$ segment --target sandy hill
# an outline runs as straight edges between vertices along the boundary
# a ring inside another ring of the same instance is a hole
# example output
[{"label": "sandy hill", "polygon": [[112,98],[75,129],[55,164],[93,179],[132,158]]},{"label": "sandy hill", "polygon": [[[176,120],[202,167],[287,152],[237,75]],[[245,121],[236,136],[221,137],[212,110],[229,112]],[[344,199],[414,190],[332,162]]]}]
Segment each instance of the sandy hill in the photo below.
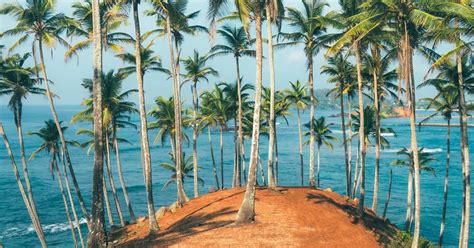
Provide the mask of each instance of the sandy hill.
[{"label": "sandy hill", "polygon": [[233,222],[243,197],[244,189],[230,189],[208,194],[192,200],[179,209],[172,207],[158,211],[160,230],[148,236],[147,220],[141,218],[136,223],[112,232],[110,236],[112,247],[166,247],[170,246],[193,247],[296,247],[382,247],[397,231],[396,227],[378,218],[371,212],[367,210],[364,221],[358,218],[356,212],[356,205],[350,200],[335,193],[321,190],[306,188],[281,188],[281,193],[270,191],[266,189],[258,189],[256,196],[256,223],[247,225],[235,226]]}]

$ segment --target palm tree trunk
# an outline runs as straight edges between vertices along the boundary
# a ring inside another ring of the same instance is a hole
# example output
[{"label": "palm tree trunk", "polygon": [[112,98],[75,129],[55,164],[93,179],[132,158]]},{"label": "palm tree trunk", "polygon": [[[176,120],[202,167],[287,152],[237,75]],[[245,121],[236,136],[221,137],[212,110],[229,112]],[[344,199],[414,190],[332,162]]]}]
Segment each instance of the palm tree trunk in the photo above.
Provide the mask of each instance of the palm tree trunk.
[{"label": "palm tree trunk", "polygon": [[211,130],[209,125],[208,127],[208,139],[210,148],[210,152],[213,166],[213,174],[215,178],[217,189],[217,190],[220,189],[219,178],[218,180],[216,164],[213,148],[211,134]]},{"label": "palm tree trunk", "polygon": [[235,114],[234,119],[234,138],[233,136],[234,142],[234,160],[233,171],[232,184],[232,188],[236,188],[239,183],[238,181],[237,183],[237,174],[239,170],[238,169],[240,163],[239,160],[240,155],[239,154],[239,150],[238,146],[239,146],[238,140],[237,121],[237,114]]},{"label": "palm tree trunk", "polygon": [[257,165],[259,157],[259,145],[261,104],[262,82],[262,51],[263,53],[262,44],[262,37],[261,28],[262,24],[261,15],[259,4],[258,3],[255,10],[256,40],[256,78],[255,97],[253,121],[252,138],[249,171],[248,179],[243,201],[237,215],[236,223],[238,224],[251,223],[255,218],[255,195],[256,191],[255,186]]},{"label": "palm tree trunk", "polygon": [[275,177],[275,181],[276,185],[279,185],[279,155],[278,148],[277,131],[277,127],[275,124],[275,131],[274,135],[275,143],[275,173],[276,171]]},{"label": "palm tree trunk", "polygon": [[361,61],[359,47],[359,43],[357,40],[354,45],[354,49],[356,57],[356,63],[358,86],[359,112],[359,130],[358,134],[359,136],[360,156],[361,178],[361,184],[359,206],[359,215],[363,217],[364,211],[365,189],[365,159],[366,151],[365,136],[364,113],[364,104],[363,93],[362,76]]},{"label": "palm tree trunk", "polygon": [[221,188],[222,190],[225,186],[224,185],[224,157],[223,153],[224,149],[223,138],[223,129],[222,125],[219,126],[220,138],[220,164],[221,182]]},{"label": "palm tree trunk", "polygon": [[4,144],[9,156],[14,174],[24,203],[26,207],[34,228],[39,240],[42,247],[45,248],[47,247],[45,236],[42,227],[38,218],[34,213],[30,204],[22,182],[20,176],[13,154],[11,150],[9,142],[4,130],[2,123],[0,121],[0,134],[4,140]]},{"label": "palm tree trunk", "polygon": [[[239,57],[235,55],[236,68],[237,78],[238,110],[237,116],[238,128],[238,155],[239,157],[237,169],[238,170],[236,174],[237,175],[236,182],[238,182],[238,187],[241,187],[241,176],[242,164],[244,163],[243,148],[243,126],[242,119],[243,113],[242,106],[241,87],[240,68],[239,61]],[[244,172],[244,178],[245,176],[245,170]]]},{"label": "palm tree trunk", "polygon": [[[102,92],[102,84],[101,80],[102,70],[102,45],[101,38],[100,17],[99,0],[92,0],[93,30],[93,114],[94,136],[94,155],[93,178],[92,197],[91,218],[91,222],[89,230],[88,245],[89,248],[96,247],[107,247],[107,239],[103,219],[104,221],[103,203],[104,199],[103,197],[107,192],[103,190],[105,186],[104,182],[103,159],[103,147]],[[61,139],[63,146],[63,150],[67,157],[67,152],[65,142],[63,143],[63,139],[62,132],[59,132]],[[55,119],[56,124],[58,131],[62,130],[58,121]],[[53,107],[51,95],[47,89],[53,113]],[[41,45],[40,47],[40,54],[42,59]],[[47,81],[44,85],[48,85]]]},{"label": "palm tree trunk", "polygon": [[349,162],[348,147],[346,133],[345,120],[344,101],[344,97],[343,90],[344,84],[345,83],[341,82],[340,92],[341,118],[341,127],[343,135],[343,143],[345,160],[346,172],[346,195],[350,197],[350,190],[351,186],[350,179],[350,167]]},{"label": "palm tree trunk", "polygon": [[[48,78],[44,60],[42,41],[42,36],[37,39],[38,43],[41,69],[43,76],[46,91],[46,95],[48,99],[50,108],[52,115],[54,121],[60,138],[61,144],[61,149],[65,154],[65,156],[68,167],[75,191],[76,192],[83,215],[86,220],[88,226],[90,226],[90,217],[85,206],[84,200],[81,193],[78,182],[77,182],[74,169],[72,164],[63,131],[60,125],[59,119],[55,107],[53,97],[49,87],[49,80]],[[37,49],[33,49],[34,52]]]},{"label": "palm tree trunk", "polygon": [[347,99],[348,105],[348,114],[349,112],[348,119],[349,117],[348,124],[349,128],[348,135],[349,136],[348,141],[349,142],[348,147],[348,155],[349,173],[349,184],[352,185],[352,108],[351,99],[348,95]]},{"label": "palm tree trunk", "polygon": [[420,197],[421,193],[420,182],[420,170],[418,150],[416,131],[416,108],[415,103],[416,99],[415,94],[415,86],[413,70],[413,65],[412,56],[413,52],[409,42],[408,31],[406,31],[406,25],[405,27],[405,48],[407,64],[406,68],[406,78],[409,87],[407,92],[409,97],[408,103],[410,108],[410,119],[411,149],[413,154],[414,174],[414,189],[415,193],[414,216],[415,224],[413,236],[412,248],[418,247],[419,238],[420,234],[420,214],[421,202]]},{"label": "palm tree trunk", "polygon": [[407,196],[407,201],[406,212],[404,228],[405,231],[408,231],[410,227],[410,222],[412,210],[413,189],[413,174],[412,169],[409,169],[408,185]]},{"label": "palm tree trunk", "polygon": [[199,187],[198,172],[198,155],[197,150],[198,128],[197,120],[198,108],[198,102],[197,85],[197,81],[196,81],[192,83],[191,89],[193,97],[193,117],[194,121],[193,126],[193,173],[194,193],[194,197],[198,197],[199,195],[199,190],[198,185]]},{"label": "palm tree trunk", "polygon": [[141,47],[141,38],[138,6],[139,0],[132,0],[135,36],[135,53],[137,81],[138,85],[139,105],[140,127],[141,143],[142,165],[144,171],[145,179],[144,177],[147,199],[147,209],[150,233],[160,229],[156,220],[154,205],[152,183],[152,177],[151,158],[148,137],[145,105],[144,84],[142,68]]},{"label": "palm tree trunk", "polygon": [[121,226],[124,226],[125,224],[121,207],[119,199],[116,192],[116,188],[115,185],[111,168],[111,161],[110,148],[108,131],[106,128],[105,133],[105,139],[106,159],[106,166],[108,178],[114,202]]},{"label": "palm tree trunk", "polygon": [[309,184],[312,188],[313,187],[315,186],[314,173],[314,157],[315,139],[314,124],[313,122],[315,114],[315,104],[316,102],[314,94],[313,71],[313,59],[312,54],[307,55],[307,56],[309,72],[309,79],[308,79],[310,99],[311,103],[310,104],[310,121],[309,119],[310,127],[310,140],[309,144],[310,148],[309,169],[310,167]]},{"label": "palm tree trunk", "polygon": [[242,142],[241,150],[242,158],[241,160],[242,164],[242,173],[244,178],[244,182],[247,183],[247,178],[246,163],[245,146],[245,144],[243,140]]},{"label": "palm tree trunk", "polygon": [[301,122],[300,111],[297,107],[297,115],[298,129],[299,147],[300,166],[300,172],[301,182],[301,186],[304,186],[304,173],[303,154],[303,146],[302,137]]},{"label": "palm tree trunk", "polygon": [[354,198],[356,197],[357,191],[359,184],[359,173],[360,155],[360,144],[359,146],[360,141],[359,139],[357,148],[356,163],[354,173],[354,182],[353,193],[352,193]]},{"label": "palm tree trunk", "polygon": [[24,179],[26,187],[26,191],[28,196],[29,204],[31,205],[31,209],[33,213],[36,217],[39,223],[40,221],[37,212],[36,204],[34,199],[31,185],[28,171],[28,167],[27,165],[25,152],[22,128],[22,105],[20,101],[17,105],[14,115],[15,123],[17,128],[17,132],[19,141],[20,150],[22,165],[23,169]]},{"label": "palm tree trunk", "polygon": [[[67,200],[62,181],[63,180],[59,169],[57,164],[56,157],[56,150],[53,148],[51,152],[52,156],[52,163],[51,161],[53,171],[56,171],[58,184],[62,198],[65,209],[67,219],[70,226],[71,233],[74,245],[74,247],[78,247],[78,243],[75,231],[74,225],[71,218],[68,204]],[[81,243],[82,247],[84,247],[84,243]]]},{"label": "palm tree trunk", "polygon": [[262,182],[263,186],[267,186],[267,182],[266,181],[263,167],[261,157],[259,156],[258,164],[259,166],[261,176],[262,180]]},{"label": "palm tree trunk", "polygon": [[[463,177],[463,206],[462,217],[461,232],[459,240],[459,247],[466,248],[469,246],[469,239],[470,217],[471,194],[470,177],[470,156],[469,152],[468,131],[467,125],[468,121],[467,106],[465,95],[463,72],[462,65],[462,58],[459,50],[456,54],[456,59],[458,79],[457,85],[459,100],[460,129],[461,143],[460,141],[461,149],[461,157]],[[458,23],[456,19],[455,26],[458,27]]]},{"label": "palm tree trunk", "polygon": [[[68,171],[66,165],[64,156],[64,152],[61,152],[62,158],[61,160],[62,162],[64,177],[68,197],[71,208],[76,225],[79,236],[79,238],[81,242],[81,244],[84,244],[84,240],[83,237],[80,225],[81,224],[76,212],[74,200],[71,192],[70,183],[69,185]],[[56,155],[59,156],[59,154]],[[85,247],[84,245],[82,246]]]},{"label": "palm tree trunk", "polygon": [[451,132],[451,121],[449,117],[447,120],[447,141],[446,148],[447,146],[446,161],[445,174],[444,187],[443,208],[442,213],[442,217],[440,227],[440,232],[438,246],[442,247],[444,235],[447,205],[448,191],[448,185],[450,158],[450,154],[451,150],[450,146]]},{"label": "palm tree trunk", "polygon": [[105,174],[103,178],[102,177],[103,185],[104,199],[107,212],[108,221],[110,226],[113,226],[114,224],[114,222],[112,213],[110,205],[110,201],[108,196],[108,192],[105,179]]},{"label": "palm tree trunk", "polygon": [[[372,211],[377,214],[378,197],[380,165],[380,160],[381,138],[380,112],[378,87],[378,65],[376,65],[374,69],[373,76],[374,84],[373,88],[374,94],[375,118],[375,137],[376,141],[375,148],[376,149],[375,154],[375,160],[374,181],[373,199],[372,206]],[[379,54],[377,49],[373,49],[374,53],[374,58],[378,59],[378,54]]]},{"label": "palm tree trunk", "polygon": [[267,169],[268,179],[268,189],[276,189],[276,186],[274,172],[274,159],[275,137],[275,76],[274,65],[273,44],[272,25],[272,21],[269,13],[270,13],[269,5],[267,3],[266,7],[267,13],[267,29],[268,51],[268,58],[270,77],[270,104],[269,127],[269,133],[268,156],[268,165]]},{"label": "palm tree trunk", "polygon": [[322,145],[318,144],[317,151],[317,187],[320,188],[320,150],[321,146]]},{"label": "palm tree trunk", "polygon": [[178,199],[178,203],[181,205],[187,202],[188,200],[184,190],[182,178],[182,173],[180,164],[182,159],[182,148],[181,141],[182,137],[181,122],[181,98],[180,93],[179,70],[179,54],[180,52],[176,44],[176,47],[178,56],[175,61],[175,56],[174,52],[173,45],[170,23],[170,18],[171,17],[167,16],[166,21],[166,29],[167,33],[170,56],[171,69],[172,73],[173,81],[174,107],[175,115],[175,142],[176,148],[175,153],[176,175],[176,182]]},{"label": "palm tree trunk", "polygon": [[124,196],[125,201],[130,215],[131,222],[135,222],[136,218],[133,210],[131,202],[129,198],[128,192],[123,174],[121,163],[120,154],[120,150],[117,138],[117,130],[115,124],[112,125],[113,131],[112,129],[113,135],[113,144],[116,156],[117,170],[119,177],[119,179]]},{"label": "palm tree trunk", "polygon": [[390,169],[389,184],[388,192],[387,195],[387,199],[385,203],[383,214],[383,219],[387,218],[386,217],[386,215],[388,207],[391,197],[392,183],[392,179],[393,175],[391,174],[393,174],[392,169]]}]

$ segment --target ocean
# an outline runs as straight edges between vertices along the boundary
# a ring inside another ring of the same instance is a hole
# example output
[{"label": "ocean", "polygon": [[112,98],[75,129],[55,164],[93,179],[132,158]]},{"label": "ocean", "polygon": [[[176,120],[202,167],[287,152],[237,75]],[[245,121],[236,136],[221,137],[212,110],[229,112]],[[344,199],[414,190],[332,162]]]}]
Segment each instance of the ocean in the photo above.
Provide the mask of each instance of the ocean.
[{"label": "ocean", "polygon": [[[446,127],[422,127],[418,132],[418,144],[436,157],[437,161],[430,164],[436,171],[436,175],[423,172],[421,176],[421,234],[432,242],[437,242],[439,233],[443,198],[444,172],[446,153]],[[49,169],[49,155],[42,153],[28,163],[29,172],[38,211],[46,236],[49,247],[73,247],[72,240],[57,182],[52,179]],[[403,158],[396,154],[401,148],[410,146],[410,131],[408,118],[394,118],[381,121],[383,126],[395,129],[396,135],[384,134],[391,144],[381,152],[378,215],[382,214],[387,195],[390,169],[393,169],[392,197],[387,212],[388,220],[402,228],[405,216],[408,172],[407,168],[391,166],[391,161]],[[0,147],[0,243],[7,247],[39,247],[38,241],[22,200],[10,165],[10,161],[2,143]],[[121,144],[122,166],[127,187],[136,215],[146,215],[146,202],[140,158],[139,134],[136,129],[128,128],[119,131],[119,137],[127,139],[133,144]],[[459,138],[459,127],[452,127],[452,150],[449,180],[449,194],[444,245],[449,246],[456,246],[458,241],[462,202],[462,185]],[[289,125],[282,119],[278,119],[279,169],[279,185],[300,186],[298,150],[298,137],[296,114],[294,113],[288,118]],[[169,162],[170,144],[151,143],[151,153],[153,173],[153,186],[156,209],[164,205],[168,205],[176,200],[174,184],[163,190],[163,185],[170,177],[170,173],[158,165],[163,162]],[[321,154],[321,188],[329,188],[341,194],[345,194],[344,151],[339,141],[331,151],[323,146]],[[26,133],[39,130],[51,116],[48,106],[33,106],[25,105],[23,116],[23,128],[25,135],[25,149],[28,157],[41,143],[37,137],[30,136]],[[81,190],[85,198],[86,206],[90,208],[92,168],[92,154],[88,155],[85,149],[70,147],[72,161]],[[206,132],[198,140],[199,163],[201,167],[200,176],[204,181],[204,186],[200,186],[200,193],[204,194],[215,188],[209,147]],[[67,139],[83,142],[88,138],[75,135],[77,128],[91,128],[89,123],[70,124],[69,121],[74,114],[83,109],[82,106],[57,106],[58,116],[69,128],[65,134]],[[0,120],[4,125],[18,164],[21,168],[18,140],[11,111],[6,106],[0,106]],[[233,132],[225,132],[224,137],[224,187],[231,187],[233,159]],[[372,202],[375,149],[372,144],[367,153],[366,170],[366,205],[370,207]],[[342,139],[340,118],[331,116],[340,111],[316,109],[316,116],[326,116],[328,123],[335,123],[332,127],[335,135]],[[125,217],[129,218],[116,172],[115,160],[111,160],[119,196]],[[212,135],[216,158],[219,162],[219,131],[214,129]],[[309,148],[304,146],[305,184],[308,184],[308,174]],[[264,166],[267,155],[267,138],[262,136],[260,150]],[[185,179],[185,189],[189,197],[193,196],[192,179]],[[183,148],[187,155],[191,155],[192,146],[185,143]],[[426,111],[419,111],[419,120],[430,113]],[[150,142],[154,140],[157,131],[150,131]],[[474,138],[474,128],[469,128],[471,143]],[[353,162],[356,152],[356,139],[353,140]],[[308,120],[308,111],[301,116],[304,123]],[[471,217],[471,233],[474,233],[474,218]],[[246,141],[246,151],[248,157],[250,141]],[[445,122],[441,117],[429,122]],[[138,124],[138,116],[133,116],[132,121]],[[474,247],[474,239],[471,234],[470,245]],[[474,147],[471,145],[471,158],[474,157]],[[460,119],[454,118],[453,123],[457,124]],[[85,223],[82,219],[83,230],[85,235]],[[261,185],[261,175],[257,176]],[[118,223],[116,214],[113,220]]]}]

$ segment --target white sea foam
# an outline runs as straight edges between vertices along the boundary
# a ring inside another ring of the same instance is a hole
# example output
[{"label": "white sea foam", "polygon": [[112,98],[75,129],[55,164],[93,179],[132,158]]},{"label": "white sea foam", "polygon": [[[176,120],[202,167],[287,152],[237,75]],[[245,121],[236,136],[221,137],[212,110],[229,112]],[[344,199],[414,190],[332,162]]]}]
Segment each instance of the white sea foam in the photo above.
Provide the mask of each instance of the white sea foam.
[{"label": "white sea foam", "polygon": [[384,137],[393,137],[396,135],[393,133],[381,133],[381,136]]},{"label": "white sea foam", "polygon": [[[423,152],[430,153],[439,153],[443,151],[443,149],[441,148],[425,148],[424,147]],[[403,149],[384,149],[383,152],[388,153],[396,153],[402,150]]]},{"label": "white sea foam", "polygon": [[[8,238],[19,237],[27,235],[35,232],[33,225],[31,225],[27,227],[12,227],[7,229],[2,232],[0,236],[0,240]],[[63,223],[58,223],[43,225],[42,226],[45,233],[57,233],[64,232],[71,229],[69,222],[65,222]],[[83,218],[78,221],[81,225],[86,223],[86,220],[87,219]],[[74,227],[77,227],[76,223],[74,221]]]}]

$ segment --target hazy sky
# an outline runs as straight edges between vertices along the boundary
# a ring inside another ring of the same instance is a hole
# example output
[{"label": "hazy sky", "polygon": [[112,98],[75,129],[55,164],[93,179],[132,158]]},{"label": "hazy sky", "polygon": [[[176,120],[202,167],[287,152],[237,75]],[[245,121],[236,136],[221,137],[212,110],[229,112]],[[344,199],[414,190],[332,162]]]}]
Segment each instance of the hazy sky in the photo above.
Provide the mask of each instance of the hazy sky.
[{"label": "hazy sky", "polygon": [[[54,50],[45,50],[46,67],[48,71],[50,80],[54,82],[52,89],[60,98],[55,100],[58,105],[78,105],[89,94],[81,85],[83,78],[92,78],[92,49],[87,49],[78,53],[79,56],[65,62],[64,57],[65,48],[58,45]],[[276,51],[275,58],[276,82],[277,90],[287,87],[289,81],[301,80],[306,83],[307,75],[304,55],[301,47],[292,47]],[[162,74],[153,72],[147,74],[145,78],[146,103],[150,105],[156,96],[172,96],[171,80]],[[201,92],[216,82],[227,81],[232,83],[235,79],[235,65],[233,57],[230,55],[213,59],[209,64],[219,71],[219,77],[210,77],[210,84],[202,81],[198,87]],[[194,49],[203,54],[208,52],[212,44],[206,33],[193,37],[186,37],[183,47],[182,58],[191,55]],[[194,20],[192,24],[208,25],[209,21],[206,18],[208,0],[189,0],[187,13],[201,9],[199,17]],[[244,78],[244,82],[254,84],[255,78],[255,60],[250,58],[242,58],[241,63],[241,72]],[[320,67],[326,62],[322,53],[314,58],[315,66],[315,88],[330,88],[332,86],[326,82],[327,77],[320,74]],[[164,66],[169,67],[169,59],[166,40],[160,38],[153,46],[155,53],[161,56]],[[105,71],[122,67],[123,63],[110,51],[105,51],[103,63]],[[416,81],[420,82],[427,70],[428,64],[417,55],[414,62],[415,66]],[[71,16],[71,5],[78,0],[57,0],[57,11]],[[141,28],[143,33],[156,27],[154,18],[141,15]],[[15,25],[14,19],[9,16],[0,16],[0,33]],[[25,101],[25,105],[32,104],[38,105],[47,104],[47,100],[41,96],[31,96]],[[124,89],[136,88],[136,78],[134,74],[124,82]],[[31,52],[31,41],[13,51],[19,53]],[[286,0],[285,5],[302,9],[302,3],[296,0]],[[133,35],[133,20],[129,19],[128,25],[119,30]],[[183,98],[189,103],[191,94],[189,87],[185,86],[182,91]],[[0,43],[8,48],[15,39],[9,38],[1,38]],[[264,85],[268,85],[268,74],[267,65],[264,60],[264,68],[263,73]],[[327,11],[338,9],[337,0],[330,0]],[[418,90],[418,97],[428,96],[431,90],[429,89]],[[150,7],[148,2],[140,5],[140,13]],[[8,97],[0,97],[0,105],[7,105]],[[266,23],[264,23],[263,35],[266,35]],[[14,1],[0,0],[0,4]],[[125,47],[129,51],[133,51],[133,46]],[[219,44],[221,39],[216,39],[213,44]],[[289,31],[288,27],[284,26],[283,31]],[[264,57],[268,53],[264,47]],[[131,100],[135,100],[137,96],[133,96]],[[74,38],[73,43],[79,40]],[[235,21],[233,24],[238,25]]]}]

